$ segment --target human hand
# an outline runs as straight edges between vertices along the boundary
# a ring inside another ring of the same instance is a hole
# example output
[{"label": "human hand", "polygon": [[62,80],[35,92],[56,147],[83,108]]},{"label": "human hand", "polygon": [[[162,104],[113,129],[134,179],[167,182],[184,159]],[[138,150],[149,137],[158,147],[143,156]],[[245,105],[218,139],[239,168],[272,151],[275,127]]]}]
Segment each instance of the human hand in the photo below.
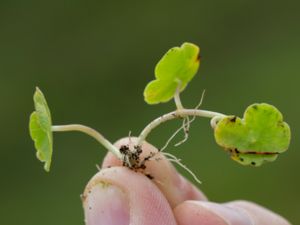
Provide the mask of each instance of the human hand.
[{"label": "human hand", "polygon": [[[161,160],[157,161],[147,161],[145,173],[150,174],[155,179],[151,180],[141,173],[134,172],[125,167],[121,167],[121,162],[109,152],[103,163],[101,171],[96,174],[89,182],[83,194],[83,201],[86,225],[177,225],[266,225],[290,225],[290,223],[279,215],[268,210],[254,203],[243,201],[235,201],[222,204],[209,202],[204,194],[179,174],[176,171],[170,162],[160,155]],[[149,155],[150,152],[157,152],[156,148],[146,142],[143,146],[143,152],[142,156]],[[129,144],[129,139],[125,138],[114,144],[118,147]],[[134,137],[130,141],[135,142]]]}]

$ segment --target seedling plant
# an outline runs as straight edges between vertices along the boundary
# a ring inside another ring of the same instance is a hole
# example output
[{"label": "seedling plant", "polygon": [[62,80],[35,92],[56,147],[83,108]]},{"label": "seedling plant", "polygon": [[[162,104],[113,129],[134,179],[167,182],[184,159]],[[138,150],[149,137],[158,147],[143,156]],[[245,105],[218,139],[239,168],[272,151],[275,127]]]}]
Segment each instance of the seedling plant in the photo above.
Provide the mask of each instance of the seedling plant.
[{"label": "seedling plant", "polygon": [[[185,90],[188,84],[196,74],[199,68],[201,59],[200,54],[200,48],[194,44],[190,43],[185,43],[178,47],[173,47],[160,59],[155,68],[155,79],[148,83],[144,91],[144,98],[146,102],[151,105],[168,102],[173,99],[175,103],[176,109],[155,119],[144,128],[139,135],[136,142],[132,145],[116,147],[101,134],[94,129],[80,124],[58,125],[53,125],[50,111],[44,95],[37,87],[34,96],[35,111],[30,115],[30,134],[35,144],[37,158],[44,163],[44,170],[50,171],[51,162],[53,150],[53,132],[80,131],[94,138],[108,150],[123,162],[123,166],[135,171],[142,172],[145,170],[147,161],[157,159],[157,153],[150,153],[150,155],[142,159],[140,156],[143,151],[142,145],[152,131],[160,125],[168,121],[178,119],[182,119],[182,126],[176,131],[159,151],[171,161],[178,164],[189,172],[197,182],[200,182],[193,172],[186,167],[180,160],[173,155],[165,151],[168,145],[179,131],[184,133],[184,139],[175,145],[178,146],[187,140],[191,123],[198,117],[205,117],[210,119],[210,123],[213,130],[216,143],[224,149],[230,156],[235,161],[245,166],[251,166],[258,167],[265,163],[274,161],[279,155],[287,150],[290,142],[291,132],[288,124],[283,121],[283,116],[277,108],[269,104],[263,103],[256,103],[247,107],[242,118],[234,115],[226,115],[221,113],[201,109],[201,104],[203,99],[204,93],[198,106],[194,108],[190,109],[185,108],[182,103],[180,97],[181,92]],[[154,178],[150,175],[146,174],[150,178]]]}]

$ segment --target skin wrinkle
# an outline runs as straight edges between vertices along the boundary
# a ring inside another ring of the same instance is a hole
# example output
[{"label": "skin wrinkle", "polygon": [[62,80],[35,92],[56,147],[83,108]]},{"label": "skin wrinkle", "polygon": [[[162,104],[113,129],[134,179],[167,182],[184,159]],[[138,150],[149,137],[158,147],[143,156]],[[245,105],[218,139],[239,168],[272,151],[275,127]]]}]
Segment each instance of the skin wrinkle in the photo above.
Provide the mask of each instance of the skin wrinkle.
[{"label": "skin wrinkle", "polygon": [[232,225],[231,222],[230,222],[225,218],[218,214],[213,211],[212,212],[211,210],[206,207],[205,206],[203,207],[207,208],[207,210],[211,211],[211,214],[212,213],[216,216],[223,220],[227,225]]},{"label": "skin wrinkle", "polygon": [[181,204],[173,210],[176,218],[179,225],[226,225],[224,220],[213,212],[200,204],[190,204],[194,201],[185,201],[185,202]]},{"label": "skin wrinkle", "polygon": [[[209,208],[204,205],[200,204],[202,205],[200,206],[205,208],[210,212],[222,220],[228,225],[232,225],[229,221],[220,215],[216,213]],[[197,203],[196,203],[192,201],[189,202],[198,206]]]},{"label": "skin wrinkle", "polygon": [[[155,211],[155,208],[161,208],[162,206],[161,201],[157,202],[156,201],[156,205],[151,204],[147,204],[147,206],[145,207],[147,207],[145,211],[148,215],[147,217],[152,217],[153,215],[149,212]],[[136,212],[131,211],[130,215],[132,219],[135,215],[133,215],[133,213],[135,214]],[[138,224],[142,224],[143,221],[135,221],[137,225]],[[151,199],[153,197],[153,193],[149,193],[152,195],[150,196],[146,196],[149,197]],[[137,198],[139,197],[137,196],[136,196]],[[133,194],[134,196],[134,193]]]},{"label": "skin wrinkle", "polygon": [[227,203],[227,205],[228,205],[235,208],[243,210],[251,217],[255,225],[258,224],[271,224],[275,223],[279,225],[291,225],[291,223],[285,218],[280,215],[277,214],[264,207],[253,202],[251,202],[243,200],[238,200],[231,202]]},{"label": "skin wrinkle", "polygon": [[251,216],[247,210],[245,210],[245,209],[230,205],[223,204],[224,207],[226,207],[230,208],[234,210],[240,211],[240,213],[244,214],[247,218],[248,216],[249,222],[251,222],[251,225],[256,225],[256,223]]},{"label": "skin wrinkle", "polygon": [[[212,214],[208,216],[209,220],[208,224],[213,224],[217,221],[222,221],[222,224],[233,225],[254,225],[253,219],[246,214],[238,207],[231,207],[224,204],[220,204],[209,202],[190,201],[186,201],[177,208],[175,210],[176,218],[181,218],[180,222],[185,221],[181,219],[187,219],[188,222],[192,216],[192,211],[196,216],[195,221],[191,220],[192,222],[201,221],[198,219],[205,219],[207,215]],[[190,215],[190,217],[187,216]],[[214,223],[211,222],[214,221]]]}]

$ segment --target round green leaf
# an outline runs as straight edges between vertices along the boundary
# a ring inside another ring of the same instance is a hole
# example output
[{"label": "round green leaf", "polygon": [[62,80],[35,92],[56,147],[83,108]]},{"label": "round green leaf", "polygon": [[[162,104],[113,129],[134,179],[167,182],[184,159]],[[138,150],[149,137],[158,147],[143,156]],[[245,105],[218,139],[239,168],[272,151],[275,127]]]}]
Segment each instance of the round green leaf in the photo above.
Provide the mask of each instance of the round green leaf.
[{"label": "round green leaf", "polygon": [[214,134],[215,136],[216,142],[231,154],[232,159],[244,165],[248,165],[259,166],[267,161],[274,161],[279,154],[287,150],[290,142],[291,131],[288,124],[283,121],[282,114],[274,106],[264,103],[260,104],[253,104],[246,109],[243,120],[235,116],[228,116],[221,119],[216,125]]},{"label": "round green leaf", "polygon": [[37,157],[40,161],[45,162],[44,169],[49,172],[50,167],[53,149],[53,140],[51,128],[52,126],[51,115],[45,98],[42,92],[37,88],[36,89],[33,99],[34,99],[35,111],[31,114],[30,119],[29,125],[30,135],[33,141],[34,141],[35,147],[37,151]]},{"label": "round green leaf", "polygon": [[178,47],[174,47],[169,50],[161,59],[156,66],[155,71],[155,75],[156,79],[150,82],[146,87],[144,91],[144,95],[145,101],[149,104],[155,104],[171,100],[174,96],[177,88],[180,86],[180,91],[184,90],[188,83],[196,74],[200,64],[200,57],[199,55],[200,51],[199,47],[194,44],[190,43],[185,43]]}]

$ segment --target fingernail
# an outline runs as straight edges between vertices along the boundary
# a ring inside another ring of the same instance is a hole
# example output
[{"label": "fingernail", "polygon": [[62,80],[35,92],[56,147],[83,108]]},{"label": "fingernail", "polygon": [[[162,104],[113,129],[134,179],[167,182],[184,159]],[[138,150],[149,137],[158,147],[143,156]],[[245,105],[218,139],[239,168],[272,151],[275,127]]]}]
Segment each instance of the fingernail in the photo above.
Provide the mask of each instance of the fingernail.
[{"label": "fingernail", "polygon": [[118,187],[114,185],[102,182],[98,183],[89,190],[84,193],[83,199],[85,218],[86,225],[112,225],[129,224],[129,201],[127,196],[125,192]]},{"label": "fingernail", "polygon": [[231,225],[253,225],[254,223],[246,213],[236,209],[234,209],[230,207],[214,203],[208,202],[198,202],[194,204],[198,204],[207,209],[213,213],[221,218],[226,224]]}]

